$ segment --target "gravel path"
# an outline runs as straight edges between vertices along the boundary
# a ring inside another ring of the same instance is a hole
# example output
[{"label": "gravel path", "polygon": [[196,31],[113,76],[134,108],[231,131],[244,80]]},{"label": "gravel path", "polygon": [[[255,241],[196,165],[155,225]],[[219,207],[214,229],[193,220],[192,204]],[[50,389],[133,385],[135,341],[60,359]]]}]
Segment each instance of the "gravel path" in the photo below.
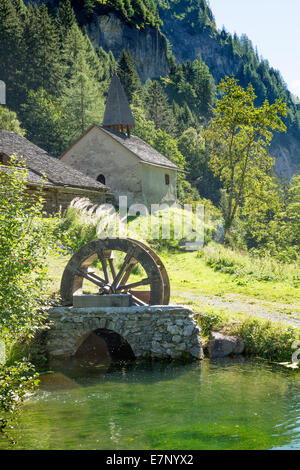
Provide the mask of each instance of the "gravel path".
[{"label": "gravel path", "polygon": [[[222,308],[233,311],[241,312],[276,322],[282,323],[283,322],[291,326],[300,327],[300,313],[295,310],[300,308],[300,304],[280,304],[273,302],[262,301],[255,299],[248,298],[244,300],[242,300],[234,295],[226,296],[226,299],[216,296],[210,296],[186,292],[172,291],[172,295],[203,303],[213,307]],[[288,315],[285,311],[289,311]]]}]

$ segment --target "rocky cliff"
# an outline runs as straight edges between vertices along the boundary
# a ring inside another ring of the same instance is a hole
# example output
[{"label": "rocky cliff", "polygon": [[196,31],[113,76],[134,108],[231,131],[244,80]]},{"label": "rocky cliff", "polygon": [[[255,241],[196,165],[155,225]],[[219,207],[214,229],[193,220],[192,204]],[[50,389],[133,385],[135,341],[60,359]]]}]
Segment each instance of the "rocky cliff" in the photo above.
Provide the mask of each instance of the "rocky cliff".
[{"label": "rocky cliff", "polygon": [[231,75],[237,72],[240,62],[240,57],[236,54],[231,53],[229,46],[221,45],[216,30],[210,27],[202,28],[196,26],[192,27],[188,21],[182,21],[176,16],[171,14],[169,10],[163,10],[159,12],[164,24],[161,29],[171,43],[172,53],[179,62],[184,62],[188,59],[192,61],[200,55],[209,68],[217,84],[220,79],[226,75]]},{"label": "rocky cliff", "polygon": [[167,49],[167,42],[165,38],[158,29],[148,26],[143,29],[139,29],[124,22],[115,13],[110,13],[103,15],[94,15],[92,22],[86,25],[89,36],[94,46],[100,46],[107,51],[112,51],[117,59],[123,49],[127,50],[132,56],[142,81],[144,81],[148,78],[156,78],[167,75],[168,70]]}]

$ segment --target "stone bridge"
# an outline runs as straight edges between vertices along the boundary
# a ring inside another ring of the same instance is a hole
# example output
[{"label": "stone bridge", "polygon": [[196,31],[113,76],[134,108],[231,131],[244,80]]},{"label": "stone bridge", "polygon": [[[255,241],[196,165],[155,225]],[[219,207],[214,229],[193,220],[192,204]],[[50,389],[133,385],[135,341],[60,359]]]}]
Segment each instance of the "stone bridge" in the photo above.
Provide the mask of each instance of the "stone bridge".
[{"label": "stone bridge", "polygon": [[65,307],[57,307],[50,310],[49,317],[52,325],[48,333],[47,347],[50,359],[66,359],[74,357],[83,344],[88,341],[91,335],[97,335],[103,338],[107,345],[112,358],[117,350],[131,352],[131,358],[179,359],[183,357],[199,359],[203,358],[200,330],[193,311],[185,307],[167,305],[169,306],[117,307],[95,307],[91,308]]}]

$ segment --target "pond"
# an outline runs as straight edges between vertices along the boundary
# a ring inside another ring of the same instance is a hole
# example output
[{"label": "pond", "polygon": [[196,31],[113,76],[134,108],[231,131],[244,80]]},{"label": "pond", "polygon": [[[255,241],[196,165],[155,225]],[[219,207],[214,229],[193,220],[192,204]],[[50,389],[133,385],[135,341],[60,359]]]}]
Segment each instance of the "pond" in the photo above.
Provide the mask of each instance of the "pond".
[{"label": "pond", "polygon": [[242,358],[237,360],[210,361],[206,360],[201,363],[184,364],[162,363],[135,363],[122,367],[99,370],[51,374],[44,377],[39,390],[24,406],[14,430],[14,446],[4,437],[0,438],[0,449],[79,449],[133,450],[148,449],[156,450],[233,449],[300,449],[300,373],[287,370],[278,366]]}]

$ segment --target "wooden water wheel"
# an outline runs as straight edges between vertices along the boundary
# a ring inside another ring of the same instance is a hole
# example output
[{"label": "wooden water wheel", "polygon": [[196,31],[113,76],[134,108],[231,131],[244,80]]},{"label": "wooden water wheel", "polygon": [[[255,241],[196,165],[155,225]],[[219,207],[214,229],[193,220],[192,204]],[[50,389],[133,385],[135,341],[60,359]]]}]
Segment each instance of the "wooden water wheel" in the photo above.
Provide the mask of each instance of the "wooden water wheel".
[{"label": "wooden water wheel", "polygon": [[61,296],[64,305],[73,305],[73,294],[77,295],[90,292],[90,288],[94,294],[96,288],[99,295],[120,294],[132,294],[133,305],[168,305],[170,297],[170,285],[167,272],[161,260],[153,250],[141,242],[127,238],[108,238],[93,241],[83,246],[72,256],[63,273],[61,284]]}]

